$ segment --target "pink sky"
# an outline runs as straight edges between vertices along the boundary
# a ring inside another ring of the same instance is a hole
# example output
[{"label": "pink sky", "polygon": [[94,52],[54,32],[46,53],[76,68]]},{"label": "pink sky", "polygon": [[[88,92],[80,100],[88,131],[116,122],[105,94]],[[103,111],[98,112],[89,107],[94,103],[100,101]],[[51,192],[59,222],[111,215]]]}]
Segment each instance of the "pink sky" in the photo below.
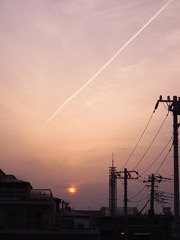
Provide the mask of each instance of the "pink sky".
[{"label": "pink sky", "polygon": [[[108,171],[111,164],[111,156],[113,151],[117,169],[121,170],[138,140],[151,115],[159,95],[168,96],[179,95],[180,83],[180,70],[179,66],[180,58],[180,4],[179,0],[173,0],[145,30],[135,39],[84,89],[74,98],[44,127],[44,124],[55,111],[71,96],[87,82],[152,16],[168,2],[164,0],[101,0],[68,0],[64,1],[50,0],[0,0],[0,45],[1,49],[0,70],[0,119],[1,136],[0,141],[0,167],[4,171],[15,175],[19,178],[30,181],[34,188],[51,188],[55,196],[62,198],[71,202],[75,208],[99,208],[103,206],[108,206]],[[155,135],[167,113],[163,105],[159,105],[145,134],[136,151],[126,166],[130,171],[134,168]],[[168,118],[153,145],[137,169],[139,173],[144,172],[156,158],[172,135],[172,117],[170,113]],[[164,177],[173,177],[173,153],[171,153],[159,171]],[[143,186],[142,181],[128,183],[129,191],[129,197],[134,195]],[[157,171],[166,153],[146,172],[145,177]],[[123,187],[120,182],[119,189],[118,204],[122,206],[123,194]],[[67,194],[67,188],[71,186],[77,186],[77,192],[73,195]],[[167,188],[167,184],[161,183],[162,190]],[[172,183],[168,185],[168,190],[172,193]],[[139,203],[129,203],[133,206],[140,206]],[[135,200],[140,200],[141,196]]]}]

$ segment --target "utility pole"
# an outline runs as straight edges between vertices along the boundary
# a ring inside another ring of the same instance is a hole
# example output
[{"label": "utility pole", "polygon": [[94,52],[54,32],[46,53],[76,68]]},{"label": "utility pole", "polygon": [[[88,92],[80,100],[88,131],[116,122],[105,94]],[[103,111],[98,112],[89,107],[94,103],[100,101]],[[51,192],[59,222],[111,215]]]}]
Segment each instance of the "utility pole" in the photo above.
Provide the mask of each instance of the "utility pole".
[{"label": "utility pole", "polygon": [[154,219],[154,189],[155,177],[153,173],[150,178],[151,182],[151,194],[150,209],[150,213],[153,221]]},{"label": "utility pole", "polygon": [[[151,190],[150,191],[150,208],[149,212],[150,216],[151,228],[151,239],[154,239],[154,219],[155,213],[154,209],[155,193],[155,187],[157,187],[156,183],[160,183],[164,178],[161,176],[160,175],[156,176],[153,174],[152,174],[148,176],[148,180],[142,181],[145,182],[150,183]],[[147,186],[149,186],[148,184]]]},{"label": "utility pole", "polygon": [[[128,213],[127,208],[128,210],[127,204],[128,200],[127,195],[127,180],[130,179],[138,179],[139,174],[138,173],[137,171],[128,171],[126,167],[123,171],[116,172],[117,178],[120,179],[124,179],[124,221],[125,227],[124,232],[125,236],[125,240],[128,240]],[[137,174],[133,177],[133,173]]]},{"label": "utility pole", "polygon": [[155,214],[154,208],[155,192],[155,186],[156,188],[155,183],[159,182],[157,183],[159,183],[163,180],[161,179],[166,179],[160,176],[155,176],[154,174],[150,174],[152,175],[149,175],[148,180],[144,180],[143,182],[151,183],[150,186],[151,187],[150,194],[151,192],[150,197],[150,215],[153,222],[154,218],[154,214]]},{"label": "utility pole", "polygon": [[175,235],[175,239],[180,239],[179,224],[180,224],[179,219],[179,162],[178,143],[178,128],[180,124],[178,122],[178,117],[180,114],[180,97],[177,98],[177,96],[173,96],[173,99],[170,99],[169,95],[167,98],[168,99],[163,100],[161,95],[160,97],[156,104],[155,109],[156,110],[160,102],[166,103],[168,107],[168,110],[172,112],[173,116],[173,135],[174,155],[174,225]]}]

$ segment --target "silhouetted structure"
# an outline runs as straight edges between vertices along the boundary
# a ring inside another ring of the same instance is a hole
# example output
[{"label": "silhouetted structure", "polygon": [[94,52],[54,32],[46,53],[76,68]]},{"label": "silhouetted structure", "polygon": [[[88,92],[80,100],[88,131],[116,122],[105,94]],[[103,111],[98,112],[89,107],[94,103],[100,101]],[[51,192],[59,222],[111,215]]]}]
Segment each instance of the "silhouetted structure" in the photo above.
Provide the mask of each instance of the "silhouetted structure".
[{"label": "silhouetted structure", "polygon": [[180,116],[180,97],[175,96],[174,95],[172,100],[169,95],[168,97],[167,95],[167,99],[163,99],[161,95],[160,95],[159,99],[156,104],[155,106],[155,110],[154,111],[158,108],[159,103],[166,103],[168,111],[172,112],[173,116],[173,136],[174,156],[174,231],[175,239],[180,239],[180,219],[179,194],[179,141],[178,137],[179,133],[178,134],[178,129],[180,125],[178,117]]},{"label": "silhouetted structure", "polygon": [[[152,223],[150,216],[146,215],[133,215],[128,215],[128,223],[129,221],[128,230],[128,239],[131,240],[171,240],[173,239],[171,235],[171,222],[172,220],[170,216],[160,215],[162,216],[155,216],[153,224]],[[101,240],[123,240],[125,239],[124,224],[124,216],[118,216],[112,217],[108,216],[110,217],[99,217],[97,220],[97,225],[100,231]]]},{"label": "silhouetted structure", "polygon": [[83,214],[73,213],[70,208],[68,203],[61,199],[54,197],[50,189],[34,189],[29,182],[23,181],[18,179],[13,175],[7,175],[0,169],[0,239],[6,240],[27,239],[37,238],[40,239],[60,239],[64,240],[77,239],[90,240],[99,239],[99,232],[93,229],[90,229],[89,224],[88,216]]},{"label": "silhouetted structure", "polygon": [[115,216],[117,212],[117,184],[116,171],[116,167],[114,167],[114,159],[112,159],[112,167],[109,168],[109,208],[110,216]]},{"label": "silhouetted structure", "polygon": [[43,230],[49,231],[56,226],[56,213],[61,204],[62,209],[64,202],[60,199],[54,198],[50,189],[33,189],[30,183],[25,181],[19,180],[13,175],[6,175],[1,169],[0,171],[0,216],[3,216],[0,219],[0,229],[7,230]]}]

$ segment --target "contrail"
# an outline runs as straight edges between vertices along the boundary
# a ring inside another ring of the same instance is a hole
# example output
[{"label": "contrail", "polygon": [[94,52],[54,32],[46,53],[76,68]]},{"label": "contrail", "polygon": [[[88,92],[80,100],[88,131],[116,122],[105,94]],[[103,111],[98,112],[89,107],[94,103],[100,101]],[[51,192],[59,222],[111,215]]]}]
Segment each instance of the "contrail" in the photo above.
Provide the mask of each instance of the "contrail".
[{"label": "contrail", "polygon": [[110,60],[105,63],[88,81],[74,93],[54,112],[44,124],[44,126],[48,125],[48,124],[63,108],[73,99],[82,91],[100,74],[120,53],[138,36],[154,19],[158,17],[161,13],[173,0],[169,0],[165,5],[161,7],[161,9],[154,14],[137,32],[116,52],[110,59]]}]

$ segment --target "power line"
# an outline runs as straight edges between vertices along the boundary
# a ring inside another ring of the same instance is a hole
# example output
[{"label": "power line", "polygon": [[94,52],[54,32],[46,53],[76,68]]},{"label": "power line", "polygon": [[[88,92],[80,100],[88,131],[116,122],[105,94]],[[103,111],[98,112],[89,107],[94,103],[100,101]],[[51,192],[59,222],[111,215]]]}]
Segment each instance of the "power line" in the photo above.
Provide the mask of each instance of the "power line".
[{"label": "power line", "polygon": [[150,195],[149,193],[145,198],[135,201],[129,201],[132,203],[139,203],[145,200],[147,200]]},{"label": "power line", "polygon": [[172,136],[170,139],[163,148],[162,150],[156,158],[151,164],[141,175],[141,176],[145,174],[155,163],[159,158],[165,150],[171,141],[172,140]]},{"label": "power line", "polygon": [[132,220],[131,223],[132,223],[138,218],[136,217],[140,217],[139,216],[143,211],[146,207],[150,201],[150,197],[148,200],[142,208],[138,213]]},{"label": "power line", "polygon": [[139,192],[130,198],[128,199],[130,200],[134,198],[140,194],[146,187],[145,185]]},{"label": "power line", "polygon": [[164,163],[172,149],[173,145],[173,142],[169,150],[164,159],[157,170],[156,173],[158,172]]},{"label": "power line", "polygon": [[166,120],[169,113],[170,112],[168,112],[162,123],[159,128],[156,134],[152,140],[149,146],[146,150],[141,158],[134,168],[133,170],[137,168],[137,167],[142,161],[151,147],[159,133],[162,128],[163,124],[164,126],[165,120]]},{"label": "power line", "polygon": [[154,110],[150,117],[141,135],[133,150],[127,160],[122,168],[123,170],[124,168],[127,164],[131,158],[138,146],[141,140],[144,135],[145,132],[149,125],[154,113]]}]

